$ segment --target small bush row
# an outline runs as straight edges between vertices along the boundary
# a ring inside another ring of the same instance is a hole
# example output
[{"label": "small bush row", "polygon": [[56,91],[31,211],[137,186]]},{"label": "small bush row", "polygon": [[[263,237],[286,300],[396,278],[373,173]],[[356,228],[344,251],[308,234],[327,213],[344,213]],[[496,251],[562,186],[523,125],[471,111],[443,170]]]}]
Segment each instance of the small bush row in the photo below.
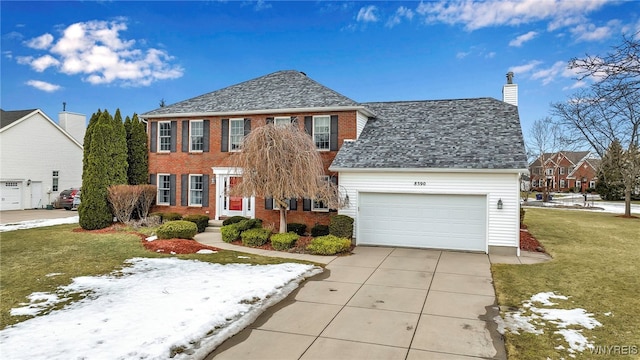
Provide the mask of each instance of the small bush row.
[{"label": "small bush row", "polygon": [[175,220],[166,222],[159,227],[156,231],[156,233],[159,239],[169,239],[173,238],[188,239],[192,239],[197,234],[198,230],[197,225],[193,222],[181,220]]},{"label": "small bush row", "polygon": [[351,246],[351,240],[344,238],[338,237],[334,235],[327,235],[314,238],[307,247],[307,250],[313,254],[322,255],[332,255],[349,250]]},{"label": "small bush row", "polygon": [[207,215],[196,215],[198,214],[191,215],[187,215],[183,217],[181,214],[173,212],[155,212],[148,215],[151,217],[158,217],[161,223],[165,223],[171,221],[183,220],[195,223],[197,227],[197,232],[200,233],[204,232],[207,226],[210,219]]},{"label": "small bush row", "polygon": [[262,228],[262,220],[258,219],[249,219],[242,217],[239,222],[235,222],[227,223],[227,225],[223,225],[221,229],[222,240],[229,243],[234,241],[241,237],[244,232],[251,229],[258,228]]}]

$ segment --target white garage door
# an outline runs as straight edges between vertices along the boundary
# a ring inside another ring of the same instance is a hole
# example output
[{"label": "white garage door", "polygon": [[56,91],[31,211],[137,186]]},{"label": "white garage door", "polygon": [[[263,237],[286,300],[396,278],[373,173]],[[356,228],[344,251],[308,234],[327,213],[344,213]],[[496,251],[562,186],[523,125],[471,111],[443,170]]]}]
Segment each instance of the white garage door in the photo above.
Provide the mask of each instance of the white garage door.
[{"label": "white garage door", "polygon": [[0,195],[1,199],[0,206],[0,210],[17,210],[21,209],[21,194],[22,196],[21,186],[22,182],[4,181],[0,183]]},{"label": "white garage door", "polygon": [[357,237],[357,243],[361,245],[378,245],[429,248],[481,251],[486,251],[486,196],[453,195],[400,194],[383,193],[359,193],[359,209],[357,221],[358,232]]}]

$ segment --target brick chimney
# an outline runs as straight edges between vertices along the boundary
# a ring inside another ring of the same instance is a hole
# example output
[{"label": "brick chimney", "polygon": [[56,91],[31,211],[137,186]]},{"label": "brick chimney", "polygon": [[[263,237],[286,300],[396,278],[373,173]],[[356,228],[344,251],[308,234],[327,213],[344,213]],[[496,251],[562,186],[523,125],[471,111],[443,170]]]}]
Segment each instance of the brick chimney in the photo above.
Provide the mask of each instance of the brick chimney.
[{"label": "brick chimney", "polygon": [[502,101],[511,104],[518,107],[518,85],[513,83],[514,72],[508,72],[506,76],[507,78],[507,83],[503,86],[502,93],[503,97]]}]

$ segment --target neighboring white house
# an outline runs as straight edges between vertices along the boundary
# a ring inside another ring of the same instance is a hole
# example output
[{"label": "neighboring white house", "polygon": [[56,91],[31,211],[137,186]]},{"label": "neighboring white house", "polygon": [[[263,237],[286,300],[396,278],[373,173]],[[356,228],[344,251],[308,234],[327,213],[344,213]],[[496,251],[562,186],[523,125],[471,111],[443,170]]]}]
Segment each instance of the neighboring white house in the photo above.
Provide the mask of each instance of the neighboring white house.
[{"label": "neighboring white house", "polygon": [[52,120],[40,109],[29,110],[7,111],[1,110],[0,121],[0,210],[10,210],[42,208],[54,201],[62,190],[73,187],[80,187],[82,180],[83,137],[87,119],[84,115],[65,112],[60,113],[61,124],[71,129],[76,138]]}]

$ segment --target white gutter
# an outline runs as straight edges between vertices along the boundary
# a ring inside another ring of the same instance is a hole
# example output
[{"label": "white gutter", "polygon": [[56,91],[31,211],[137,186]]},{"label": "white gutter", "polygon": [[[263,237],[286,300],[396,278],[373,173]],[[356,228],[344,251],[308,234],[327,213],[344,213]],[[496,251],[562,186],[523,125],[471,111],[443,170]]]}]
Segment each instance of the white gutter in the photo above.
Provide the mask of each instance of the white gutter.
[{"label": "white gutter", "polygon": [[361,112],[367,116],[372,117],[376,115],[364,106],[339,106],[337,107],[319,107],[297,108],[271,109],[248,110],[238,111],[206,112],[169,113],[164,114],[138,115],[142,119],[172,118],[181,117],[198,117],[221,116],[255,115],[262,114],[295,113],[322,112],[327,112],[350,111],[356,110]]},{"label": "white gutter", "polygon": [[407,173],[411,172],[430,173],[493,173],[497,174],[504,173],[518,173],[518,174],[529,171],[526,169],[479,169],[457,168],[347,168],[330,166],[328,170],[335,172],[353,172],[376,173]]}]

